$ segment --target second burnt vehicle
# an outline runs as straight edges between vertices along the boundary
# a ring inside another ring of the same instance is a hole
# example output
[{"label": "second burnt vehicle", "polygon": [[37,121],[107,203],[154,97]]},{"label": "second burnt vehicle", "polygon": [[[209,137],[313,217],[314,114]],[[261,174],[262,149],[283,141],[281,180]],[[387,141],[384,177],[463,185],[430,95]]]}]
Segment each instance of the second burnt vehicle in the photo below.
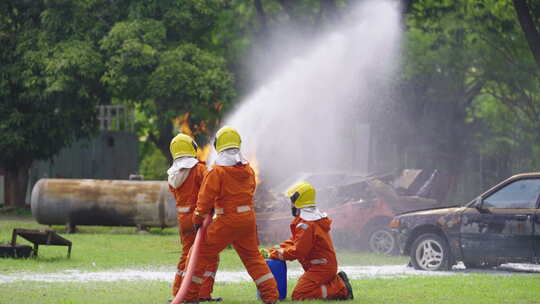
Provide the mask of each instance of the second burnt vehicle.
[{"label": "second burnt vehicle", "polygon": [[289,225],[291,221],[290,202],[282,193],[279,188],[284,189],[295,181],[304,180],[314,185],[317,190],[317,197],[318,207],[332,219],[332,236],[335,246],[352,250],[365,249],[376,253],[389,254],[398,254],[397,244],[388,224],[395,215],[402,212],[441,206],[440,199],[433,198],[447,195],[437,189],[448,189],[439,185],[441,181],[445,181],[445,177],[428,170],[407,169],[399,172],[372,176],[366,176],[343,173],[302,173],[272,190],[264,189],[264,185],[259,185],[256,197],[257,219],[259,238],[262,243],[269,244],[278,243],[288,238],[290,234]]},{"label": "second burnt vehicle", "polygon": [[477,197],[466,205],[450,208],[427,210],[398,215],[392,221],[390,225],[393,229],[402,253],[410,256],[413,268],[425,270],[444,270],[449,269],[460,260],[468,268],[480,268],[497,266],[504,263],[540,263],[540,173],[526,173],[513,176],[503,181]]}]

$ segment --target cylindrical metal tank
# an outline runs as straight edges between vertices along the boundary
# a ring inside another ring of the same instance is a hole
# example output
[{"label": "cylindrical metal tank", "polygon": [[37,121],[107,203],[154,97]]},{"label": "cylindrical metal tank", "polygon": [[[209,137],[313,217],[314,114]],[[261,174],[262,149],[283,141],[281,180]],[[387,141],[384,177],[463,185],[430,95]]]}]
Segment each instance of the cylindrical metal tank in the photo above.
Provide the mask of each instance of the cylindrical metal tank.
[{"label": "cylindrical metal tank", "polygon": [[31,211],[38,223],[48,225],[91,225],[114,226],[131,226],[142,225],[150,227],[171,227],[177,225],[175,205],[175,199],[168,189],[167,182],[161,181],[98,180],[88,179],[40,179],[33,188],[31,199]]}]

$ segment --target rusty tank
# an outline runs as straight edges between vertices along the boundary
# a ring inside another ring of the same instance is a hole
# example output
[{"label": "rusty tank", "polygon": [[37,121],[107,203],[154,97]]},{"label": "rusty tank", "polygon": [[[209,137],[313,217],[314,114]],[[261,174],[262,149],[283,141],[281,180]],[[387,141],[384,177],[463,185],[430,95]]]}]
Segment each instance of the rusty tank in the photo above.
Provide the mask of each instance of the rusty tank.
[{"label": "rusty tank", "polygon": [[98,180],[89,179],[40,179],[33,188],[31,198],[31,212],[38,223],[46,225],[65,225],[73,228],[77,225],[122,226],[167,227],[177,226],[175,203],[174,198],[168,189],[167,182],[163,181]]}]

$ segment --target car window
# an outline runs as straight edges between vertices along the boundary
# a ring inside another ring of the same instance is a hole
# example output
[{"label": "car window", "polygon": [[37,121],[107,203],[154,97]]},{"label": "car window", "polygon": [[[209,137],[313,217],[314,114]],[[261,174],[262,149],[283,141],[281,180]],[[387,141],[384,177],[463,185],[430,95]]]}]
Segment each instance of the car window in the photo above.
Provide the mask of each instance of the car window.
[{"label": "car window", "polygon": [[538,197],[540,193],[540,179],[525,179],[516,181],[505,186],[484,199],[482,203],[483,207],[498,208],[535,208]]}]

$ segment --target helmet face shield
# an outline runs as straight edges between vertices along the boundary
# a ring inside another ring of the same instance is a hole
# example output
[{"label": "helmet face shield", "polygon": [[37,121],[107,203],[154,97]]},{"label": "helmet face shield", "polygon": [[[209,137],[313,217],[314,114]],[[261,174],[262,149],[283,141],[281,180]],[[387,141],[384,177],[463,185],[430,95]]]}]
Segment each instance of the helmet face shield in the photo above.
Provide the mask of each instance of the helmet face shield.
[{"label": "helmet face shield", "polygon": [[299,215],[298,208],[296,208],[295,203],[300,196],[300,194],[299,192],[295,192],[291,197],[290,195],[291,207],[291,213],[293,217],[295,217]]},{"label": "helmet face shield", "polygon": [[291,208],[291,213],[293,217],[299,216],[300,212],[299,214],[299,209],[297,208],[293,205]]},{"label": "helmet face shield", "polygon": [[290,198],[292,204],[294,204],[300,196],[300,193],[299,192],[295,192]]}]

